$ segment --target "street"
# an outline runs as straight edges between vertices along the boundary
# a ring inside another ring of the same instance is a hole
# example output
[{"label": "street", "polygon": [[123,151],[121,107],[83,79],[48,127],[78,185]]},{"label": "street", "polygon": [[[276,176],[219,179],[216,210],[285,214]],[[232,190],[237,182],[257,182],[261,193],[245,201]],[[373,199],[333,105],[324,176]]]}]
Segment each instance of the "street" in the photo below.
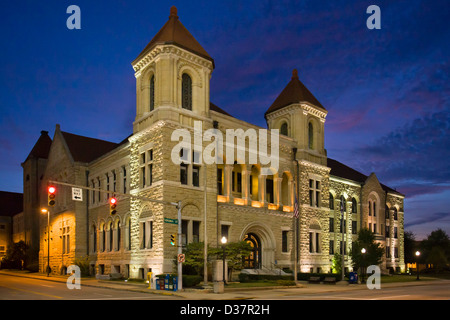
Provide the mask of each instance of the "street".
[{"label": "street", "polygon": [[81,286],[81,290],[69,290],[64,282],[56,282],[44,280],[0,274],[0,300],[160,300],[158,299],[172,300],[178,297],[153,294],[106,288],[93,287],[89,286]]},{"label": "street", "polygon": [[273,300],[291,301],[296,300],[450,300],[450,280],[444,280],[383,284],[380,290],[370,290],[362,285],[351,285],[347,286],[333,285],[322,285],[312,284],[297,288],[275,288],[232,290],[227,290],[222,294],[216,294],[199,290],[187,290],[173,295],[169,292],[151,293],[142,285],[133,291],[136,286],[123,284],[118,285],[113,282],[97,282],[93,279],[94,286],[81,284],[81,290],[69,290],[64,281],[50,281],[44,278],[25,277],[2,273],[0,277],[0,300],[160,300],[186,300]]}]

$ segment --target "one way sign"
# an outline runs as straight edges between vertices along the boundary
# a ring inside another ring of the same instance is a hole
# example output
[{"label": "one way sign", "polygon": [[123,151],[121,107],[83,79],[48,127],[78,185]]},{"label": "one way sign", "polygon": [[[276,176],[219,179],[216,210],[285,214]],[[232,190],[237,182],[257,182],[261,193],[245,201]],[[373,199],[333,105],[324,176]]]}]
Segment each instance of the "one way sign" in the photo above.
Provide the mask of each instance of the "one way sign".
[{"label": "one way sign", "polygon": [[72,200],[77,201],[78,201],[82,202],[83,200],[82,193],[82,189],[80,188],[74,188],[73,186],[72,191]]}]

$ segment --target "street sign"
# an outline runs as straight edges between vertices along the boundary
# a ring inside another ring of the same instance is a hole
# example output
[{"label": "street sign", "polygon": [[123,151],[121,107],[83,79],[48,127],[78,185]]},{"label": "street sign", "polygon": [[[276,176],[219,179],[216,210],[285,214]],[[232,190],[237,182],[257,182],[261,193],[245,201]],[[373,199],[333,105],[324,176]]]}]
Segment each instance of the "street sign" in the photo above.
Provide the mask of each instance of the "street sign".
[{"label": "street sign", "polygon": [[83,199],[82,194],[82,190],[83,189],[79,188],[72,187],[72,200],[77,201],[81,201],[82,203]]},{"label": "street sign", "polygon": [[174,219],[164,218],[164,222],[166,223],[173,224],[178,224],[178,219]]},{"label": "street sign", "polygon": [[185,254],[178,254],[178,262],[182,263],[185,262]]}]

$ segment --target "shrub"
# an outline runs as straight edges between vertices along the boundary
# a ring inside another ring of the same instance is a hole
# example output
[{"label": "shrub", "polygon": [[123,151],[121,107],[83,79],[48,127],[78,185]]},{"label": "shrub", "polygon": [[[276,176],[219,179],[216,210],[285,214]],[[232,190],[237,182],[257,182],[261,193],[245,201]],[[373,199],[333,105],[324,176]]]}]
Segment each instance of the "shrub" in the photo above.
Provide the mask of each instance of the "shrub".
[{"label": "shrub", "polygon": [[247,282],[263,280],[275,281],[282,280],[290,281],[294,280],[292,275],[264,275],[250,274],[240,273],[239,276],[239,281],[242,282]]},{"label": "shrub", "polygon": [[89,264],[89,257],[87,256],[83,258],[76,258],[74,262],[74,265],[78,266],[80,268],[81,276],[88,276],[90,275]]},{"label": "shrub", "polygon": [[198,275],[183,275],[182,279],[183,281],[183,287],[194,287],[198,285],[203,279],[203,277]]}]

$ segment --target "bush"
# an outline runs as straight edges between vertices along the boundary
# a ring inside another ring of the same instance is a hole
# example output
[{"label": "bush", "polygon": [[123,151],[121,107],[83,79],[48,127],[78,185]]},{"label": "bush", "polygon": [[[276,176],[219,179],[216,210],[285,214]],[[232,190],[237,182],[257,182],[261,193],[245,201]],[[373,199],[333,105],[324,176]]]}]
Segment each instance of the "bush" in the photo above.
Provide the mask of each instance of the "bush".
[{"label": "bush", "polygon": [[295,281],[291,280],[278,280],[276,281],[278,285],[283,286],[296,286]]},{"label": "bush", "polygon": [[[338,282],[341,278],[341,274],[331,273],[298,273],[297,275],[297,279],[300,281],[308,281],[310,277],[320,277],[320,281],[322,281],[327,277],[334,277]],[[345,275],[348,279],[348,274],[346,274]]]},{"label": "bush", "polygon": [[76,258],[74,262],[74,264],[80,268],[81,276],[89,276],[90,274],[89,258],[90,257],[86,256],[82,258]]},{"label": "bush", "polygon": [[239,281],[242,283],[247,282],[264,280],[273,281],[283,280],[286,281],[291,281],[293,280],[293,276],[289,275],[260,275],[252,274],[240,273],[239,276]]},{"label": "bush", "polygon": [[203,277],[198,275],[183,275],[182,279],[183,281],[183,287],[194,287],[198,285],[203,279]]}]

